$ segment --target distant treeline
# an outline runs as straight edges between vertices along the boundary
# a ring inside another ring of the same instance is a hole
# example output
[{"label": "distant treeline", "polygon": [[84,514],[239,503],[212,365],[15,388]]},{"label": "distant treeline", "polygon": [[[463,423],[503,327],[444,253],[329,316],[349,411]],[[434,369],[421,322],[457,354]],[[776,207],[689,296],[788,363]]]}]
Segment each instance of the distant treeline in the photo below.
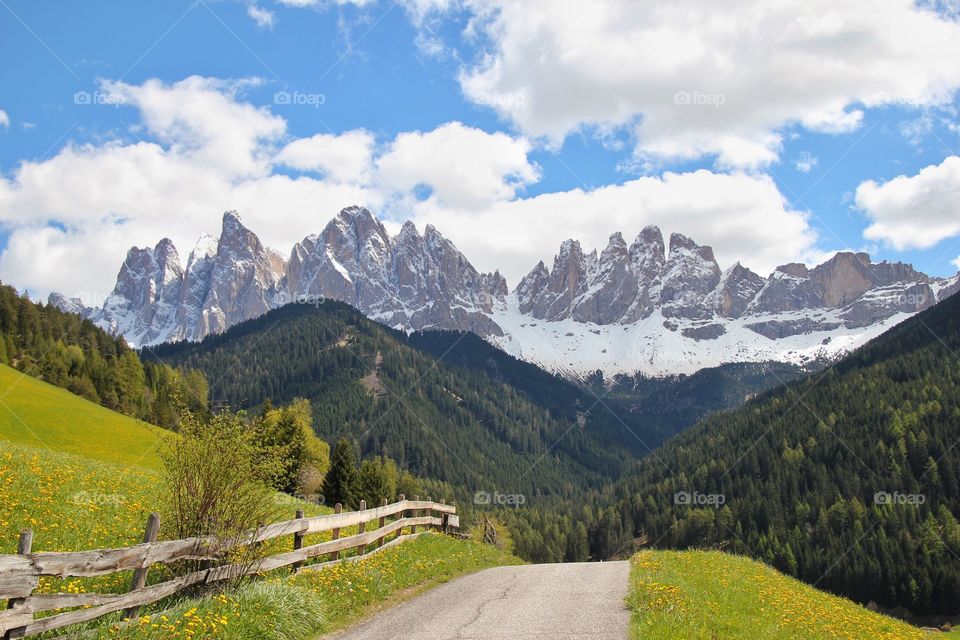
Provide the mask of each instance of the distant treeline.
[{"label": "distant treeline", "polygon": [[145,363],[121,336],[112,336],[76,314],[66,313],[51,305],[35,303],[9,286],[0,284],[0,362],[120,413],[168,428],[175,428],[178,420],[177,407],[183,405],[195,411],[206,411],[208,382],[199,371],[174,368],[162,363]]}]

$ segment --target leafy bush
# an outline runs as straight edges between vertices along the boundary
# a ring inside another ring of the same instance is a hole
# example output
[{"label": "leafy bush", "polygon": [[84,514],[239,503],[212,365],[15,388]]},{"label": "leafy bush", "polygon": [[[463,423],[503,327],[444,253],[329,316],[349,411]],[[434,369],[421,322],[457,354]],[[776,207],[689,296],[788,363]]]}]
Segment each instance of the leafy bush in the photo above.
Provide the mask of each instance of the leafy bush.
[{"label": "leafy bush", "polygon": [[[185,409],[181,417],[181,437],[169,439],[159,452],[163,463],[164,490],[162,495],[163,527],[168,536],[182,539],[197,536],[215,536],[232,546],[241,539],[244,533],[270,521],[275,505],[275,497],[269,481],[277,475],[275,460],[264,452],[257,440],[257,433],[246,424],[242,414],[226,412],[204,419]],[[254,563],[259,547],[248,545],[231,554],[230,561],[243,565]],[[188,565],[187,570],[196,568]]]}]

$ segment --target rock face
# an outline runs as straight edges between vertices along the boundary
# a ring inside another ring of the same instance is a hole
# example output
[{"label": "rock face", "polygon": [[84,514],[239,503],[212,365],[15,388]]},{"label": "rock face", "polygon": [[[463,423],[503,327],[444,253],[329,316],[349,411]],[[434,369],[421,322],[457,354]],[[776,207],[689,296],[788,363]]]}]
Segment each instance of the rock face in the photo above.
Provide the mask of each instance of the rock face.
[{"label": "rock face", "polygon": [[349,207],[330,222],[319,236],[309,236],[294,246],[287,268],[286,285],[291,299],[315,296],[332,298],[346,302],[387,325],[413,329],[434,328],[470,330],[482,335],[499,335],[499,327],[487,316],[496,300],[502,300],[507,293],[506,282],[499,273],[480,274],[454,245],[429,224],[421,236],[411,222],[405,223],[396,238],[390,238],[382,223],[363,207]]},{"label": "rock face", "polygon": [[712,248],[698,245],[691,239],[681,234],[675,233],[670,237],[670,251],[664,269],[662,280],[661,307],[664,316],[703,319],[711,314],[707,299],[720,282],[721,271],[714,257]]},{"label": "rock face", "polygon": [[[738,263],[721,272],[710,247],[702,246],[680,233],[671,235],[669,253],[664,259],[662,237],[657,227],[646,227],[628,251],[620,234],[614,234],[598,261],[593,254],[584,255],[578,242],[569,239],[562,244],[551,271],[541,262],[524,278],[515,290],[519,311],[540,320],[559,321],[567,319],[598,324],[630,323],[649,316],[658,308],[664,317],[701,321],[717,318],[733,319],[801,311],[838,309],[846,327],[863,327],[900,313],[916,313],[960,289],[960,277],[935,281],[904,263],[872,263],[866,253],[841,252],[812,270],[797,262],[780,266],[766,279]],[[783,325],[798,327],[797,332],[812,330],[816,323],[802,322]],[[765,323],[760,333],[794,335],[791,329],[772,331]],[[712,335],[713,331],[688,331],[686,335]]]},{"label": "rock face", "polygon": [[765,279],[737,262],[722,272],[711,248],[677,232],[670,236],[668,251],[659,227],[646,226],[628,246],[622,234],[613,233],[604,249],[587,253],[575,238],[562,243],[550,269],[541,260],[510,293],[500,273],[481,273],[436,228],[428,225],[422,234],[408,221],[394,238],[374,215],[362,207],[347,207],[318,232],[295,244],[287,258],[262,244],[233,211],[224,214],[220,237],[202,236],[182,267],[176,248],[166,238],[152,248],[131,248],[119,272],[115,289],[101,308],[85,308],[80,301],[52,293],[49,302],[69,312],[80,313],[139,346],[171,340],[198,340],[283,304],[334,299],[349,303],[383,324],[409,330],[437,328],[471,330],[514,354],[571,376],[594,370],[658,373],[687,372],[725,362],[771,360],[803,361],[850,349],[889,325],[960,291],[960,276],[933,279],[903,263],[872,263],[867,254],[842,252],[812,269],[796,262],[780,266]]},{"label": "rock face", "polygon": [[274,260],[253,232],[243,226],[236,212],[230,211],[223,215],[222,231],[212,263],[209,279],[209,287],[200,314],[200,323],[203,334],[218,333],[241,321],[261,315],[274,306],[278,295],[280,274],[276,273]]},{"label": "rock face", "polygon": [[320,234],[309,236],[294,246],[288,261],[262,244],[257,236],[243,225],[236,211],[225,212],[219,240],[204,235],[191,252],[184,270],[174,245],[166,238],[153,249],[131,248],[119,273],[116,285],[103,307],[94,310],[54,292],[48,302],[73,313],[81,313],[109,331],[123,335],[131,343],[140,346],[175,340],[198,340],[289,302],[315,302],[328,298],[346,302],[388,325],[409,328],[467,329],[482,335],[500,335],[500,328],[489,317],[494,305],[508,294],[506,282],[500,273],[480,274],[458,250],[431,225],[421,237],[412,223],[405,224],[397,238],[391,239],[381,222],[364,208],[350,206],[329,222]]},{"label": "rock face", "polygon": [[725,318],[737,318],[742,316],[748,306],[763,287],[765,283],[764,279],[738,262],[723,273],[717,286],[705,299],[706,306],[715,315]]},{"label": "rock face", "polygon": [[636,321],[648,317],[659,304],[664,257],[663,238],[657,227],[646,227],[628,248],[620,232],[610,235],[607,247],[598,255],[594,252],[585,255],[579,242],[571,239],[562,244],[550,271],[541,262],[521,281],[516,290],[520,312],[531,314],[534,318],[554,321],[568,319],[599,324]]}]

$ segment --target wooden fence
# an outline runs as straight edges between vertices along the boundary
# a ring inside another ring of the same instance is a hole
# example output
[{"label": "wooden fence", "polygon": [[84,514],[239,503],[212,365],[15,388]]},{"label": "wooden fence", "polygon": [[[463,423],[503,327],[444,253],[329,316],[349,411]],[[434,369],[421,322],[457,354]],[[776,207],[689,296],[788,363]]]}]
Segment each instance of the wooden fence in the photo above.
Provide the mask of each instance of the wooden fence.
[{"label": "wooden fence", "polygon": [[[338,503],[334,514],[305,518],[301,510],[293,520],[267,525],[229,542],[210,537],[179,540],[157,541],[160,523],[157,514],[151,514],[146,527],[144,543],[131,547],[72,552],[31,552],[33,536],[30,530],[22,532],[17,555],[0,555],[0,601],[7,600],[7,610],[0,610],[0,634],[5,639],[29,636],[92,620],[121,610],[126,618],[137,615],[139,607],[156,602],[189,588],[288,567],[293,571],[312,570],[339,560],[340,552],[356,549],[358,558],[367,555],[369,546],[374,545],[372,552],[416,535],[416,527],[436,527],[446,531],[460,527],[455,505],[431,501],[407,500],[401,495],[398,502],[370,509],[362,501],[358,512],[342,512]],[[33,594],[41,577],[97,577],[130,570],[134,572],[130,592],[123,594],[67,593]],[[292,550],[271,555],[243,564],[212,565],[212,561],[223,561],[226,551],[285,537],[292,536]],[[145,585],[150,566],[186,560],[198,562],[203,568],[157,584]],[[303,547],[304,536],[331,531],[331,540]],[[340,537],[341,529],[357,525],[358,534]],[[328,555],[329,562],[304,566],[306,561]],[[67,610],[35,619],[34,613]],[[377,522],[377,529],[366,530],[366,524]],[[394,533],[395,540],[385,542]]]}]

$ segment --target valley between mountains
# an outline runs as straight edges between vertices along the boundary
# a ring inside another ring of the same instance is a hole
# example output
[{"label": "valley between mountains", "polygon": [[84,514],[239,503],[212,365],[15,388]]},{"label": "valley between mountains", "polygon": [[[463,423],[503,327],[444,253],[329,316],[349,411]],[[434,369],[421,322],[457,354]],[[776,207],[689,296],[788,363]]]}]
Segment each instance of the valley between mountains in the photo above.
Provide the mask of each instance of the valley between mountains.
[{"label": "valley between mountains", "polygon": [[[480,569],[524,561],[540,564],[624,560],[604,598],[631,606],[630,634],[669,638],[679,629],[763,629],[762,638],[923,638],[915,624],[948,628],[957,618],[960,587],[960,307],[959,278],[931,278],[902,263],[872,263],[866,254],[842,253],[814,268],[788,263],[764,279],[738,264],[721,271],[710,249],[675,233],[666,245],[658,229],[648,226],[630,246],[616,233],[602,252],[585,253],[576,241],[564,242],[551,269],[540,263],[511,290],[499,273],[481,273],[432,226],[421,234],[409,223],[393,238],[366,209],[351,207],[284,256],[264,246],[233,211],[224,215],[220,238],[203,238],[184,264],[170,241],[129,252],[112,293],[96,308],[57,294],[41,305],[5,286],[0,291],[0,358],[11,419],[0,425],[3,482],[46,499],[2,502],[0,530],[10,541],[35,512],[62,503],[44,548],[130,544],[147,505],[169,505],[168,484],[195,468],[271,497],[270,521],[288,518],[293,507],[321,517],[335,501],[348,510],[425,494],[453,500],[467,543],[433,535],[385,550],[382,561],[355,556],[355,567],[230,593],[235,600],[163,601],[153,612],[210,608],[214,628],[223,608],[243,600],[274,609],[283,625],[303,625],[302,637],[350,624],[397,595]],[[77,538],[71,517],[87,523],[103,496],[136,507],[91,537]],[[112,492],[76,499],[43,471],[47,463],[77,470]],[[343,580],[368,586],[384,562],[404,568],[376,597],[342,592]],[[394,628],[419,628],[409,617],[426,599],[368,623],[386,638]],[[146,469],[151,481],[114,487],[117,471],[97,466],[120,461]],[[537,587],[528,599],[549,598],[543,568],[500,571]],[[308,612],[318,598],[337,603],[332,624]],[[478,577],[477,606],[503,599]],[[218,536],[215,519],[204,516],[189,533]],[[93,579],[75,586],[97,592],[116,587]],[[14,456],[29,456],[29,468],[13,471]],[[624,633],[626,616],[619,617],[610,637]],[[587,598],[577,588],[563,597]],[[536,628],[538,617],[518,614]]]}]

